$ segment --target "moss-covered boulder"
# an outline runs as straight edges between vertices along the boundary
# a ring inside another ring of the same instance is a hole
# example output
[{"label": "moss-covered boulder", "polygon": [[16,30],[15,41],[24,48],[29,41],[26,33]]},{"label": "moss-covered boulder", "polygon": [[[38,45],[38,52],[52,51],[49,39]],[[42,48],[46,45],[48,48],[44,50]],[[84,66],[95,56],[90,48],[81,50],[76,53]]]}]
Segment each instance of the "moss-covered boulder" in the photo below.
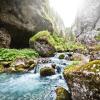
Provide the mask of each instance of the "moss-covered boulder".
[{"label": "moss-covered boulder", "polygon": [[63,55],[62,53],[60,56],[59,54],[59,59],[64,59],[65,57],[64,53]]},{"label": "moss-covered boulder", "polygon": [[3,73],[4,72],[4,68],[3,65],[0,65],[0,73]]},{"label": "moss-covered boulder", "polygon": [[75,65],[76,66],[72,66],[65,68],[64,72],[64,76],[66,80],[67,81],[71,91],[72,95],[72,99],[75,100],[99,100],[100,98],[100,60],[95,60],[93,61],[81,66]]},{"label": "moss-covered boulder", "polygon": [[54,40],[50,34],[50,32],[46,31],[42,31],[38,33],[30,39],[29,44],[30,42],[30,47],[34,49],[42,56],[48,56],[52,55],[55,51],[55,48],[53,44],[54,44]]},{"label": "moss-covered boulder", "polygon": [[55,74],[55,69],[48,67],[43,67],[45,68],[41,68],[40,71],[40,75],[44,77],[46,76],[50,76]]},{"label": "moss-covered boulder", "polygon": [[71,99],[70,95],[68,91],[62,87],[58,87],[55,91],[56,91],[56,96],[57,94],[56,99],[57,100],[71,100]]}]

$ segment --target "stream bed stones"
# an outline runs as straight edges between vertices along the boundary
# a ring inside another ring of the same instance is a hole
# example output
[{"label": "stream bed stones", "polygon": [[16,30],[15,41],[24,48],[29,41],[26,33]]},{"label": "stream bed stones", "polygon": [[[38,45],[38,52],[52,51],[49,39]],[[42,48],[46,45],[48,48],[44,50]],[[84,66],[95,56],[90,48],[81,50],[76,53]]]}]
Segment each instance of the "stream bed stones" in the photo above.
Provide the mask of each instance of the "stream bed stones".
[{"label": "stream bed stones", "polygon": [[40,71],[40,75],[43,76],[50,76],[55,74],[55,69],[48,67],[43,67],[45,68],[41,68]]}]

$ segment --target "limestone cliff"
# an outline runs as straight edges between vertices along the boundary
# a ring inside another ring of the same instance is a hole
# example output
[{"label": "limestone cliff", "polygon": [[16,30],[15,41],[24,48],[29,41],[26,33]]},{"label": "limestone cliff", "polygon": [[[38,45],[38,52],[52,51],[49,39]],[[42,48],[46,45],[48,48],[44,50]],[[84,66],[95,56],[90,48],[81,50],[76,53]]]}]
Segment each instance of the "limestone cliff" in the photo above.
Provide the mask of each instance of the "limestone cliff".
[{"label": "limestone cliff", "polygon": [[[50,11],[49,1],[47,0],[10,0],[12,1],[6,0],[0,0],[0,31],[3,27],[9,34],[10,32],[11,39],[11,43],[9,43],[11,47],[21,48],[24,47],[28,47],[29,43],[27,42],[29,42],[29,38],[36,33],[43,30],[54,31],[55,28],[54,27],[52,19],[49,13],[50,12],[49,9]],[[3,39],[5,39],[6,38],[1,38],[4,40],[2,41],[7,41]],[[10,46],[7,44],[8,46],[4,46],[6,47],[8,47]],[[6,43],[4,44],[6,45]]]},{"label": "limestone cliff", "polygon": [[[73,28],[77,35],[78,40],[82,42],[83,43],[90,45],[97,43],[96,39],[93,37],[97,36],[100,30],[100,0],[84,0],[84,2],[80,9],[78,11],[74,27]],[[98,41],[99,43],[100,41],[100,40]]]}]

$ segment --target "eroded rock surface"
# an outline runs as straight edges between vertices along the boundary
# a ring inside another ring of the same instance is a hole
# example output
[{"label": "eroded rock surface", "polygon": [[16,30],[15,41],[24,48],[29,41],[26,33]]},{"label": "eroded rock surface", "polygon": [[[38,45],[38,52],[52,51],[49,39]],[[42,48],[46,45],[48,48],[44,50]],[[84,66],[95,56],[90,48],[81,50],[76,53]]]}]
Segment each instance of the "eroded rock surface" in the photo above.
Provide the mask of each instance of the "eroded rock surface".
[{"label": "eroded rock surface", "polygon": [[64,74],[64,76],[67,81],[70,88],[70,89],[72,96],[72,100],[99,100],[100,98],[100,84],[99,86],[100,82],[100,60],[97,60],[93,61],[81,66],[71,66],[65,69]]},{"label": "eroded rock surface", "polygon": [[95,41],[97,40],[94,38],[97,34],[98,36],[98,31],[100,31],[100,0],[84,0],[83,4],[82,5],[78,11],[76,20],[75,25],[73,29],[74,29],[77,35],[78,41],[79,41],[85,44],[90,45],[96,44],[97,42],[100,43],[100,38],[99,41]]},{"label": "eroded rock surface", "polygon": [[47,30],[51,32],[55,30],[55,25],[53,25],[57,22],[51,18],[53,13],[53,10],[51,14],[50,12],[51,8],[50,8],[48,0],[12,0],[10,3],[9,0],[0,0],[0,28],[2,27],[6,29],[10,34],[12,39],[11,43],[11,47],[21,48],[26,47],[30,46],[29,45],[29,38],[35,34],[36,33],[43,30]]}]

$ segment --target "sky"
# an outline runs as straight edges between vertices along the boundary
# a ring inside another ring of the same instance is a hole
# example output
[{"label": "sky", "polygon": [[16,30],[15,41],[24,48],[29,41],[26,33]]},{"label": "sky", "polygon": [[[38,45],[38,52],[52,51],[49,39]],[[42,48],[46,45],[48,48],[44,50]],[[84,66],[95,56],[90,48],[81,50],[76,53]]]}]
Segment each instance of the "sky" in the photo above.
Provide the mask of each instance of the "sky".
[{"label": "sky", "polygon": [[82,5],[83,0],[50,0],[50,4],[52,8],[53,7],[55,11],[57,11],[59,15],[60,15],[63,20],[66,27],[70,27],[74,22],[77,12],[77,11]]}]

